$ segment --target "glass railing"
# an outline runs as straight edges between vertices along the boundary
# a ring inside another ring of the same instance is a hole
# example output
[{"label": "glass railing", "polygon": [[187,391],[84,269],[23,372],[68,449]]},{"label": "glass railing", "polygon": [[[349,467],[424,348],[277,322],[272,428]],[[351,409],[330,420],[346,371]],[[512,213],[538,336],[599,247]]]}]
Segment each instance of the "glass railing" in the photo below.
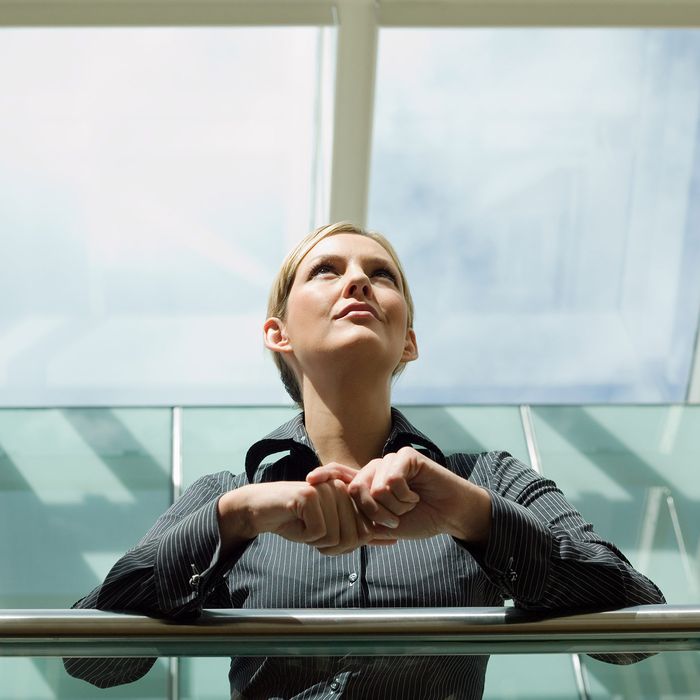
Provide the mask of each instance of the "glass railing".
[{"label": "glass railing", "polygon": [[[186,408],[0,409],[0,609],[65,610],[102,580],[117,558],[133,545],[180,492],[202,474],[226,469],[239,473],[248,446],[296,413],[289,407],[254,407]],[[409,419],[447,452],[505,449],[554,480],[600,534],[618,544],[636,567],[659,584],[671,607],[699,605],[700,555],[700,406],[694,405],[614,406],[400,406]],[[612,666],[587,657],[535,653],[532,644],[526,653],[493,652],[486,678],[485,700],[577,698],[582,683],[589,699],[636,698],[686,700],[700,689],[700,655],[689,649],[660,654],[632,666]],[[0,700],[56,700],[101,697],[212,700],[227,696],[228,658],[181,658],[175,690],[169,660],[161,659],[150,673],[135,683],[97,695],[95,689],[66,675],[58,659],[26,653],[11,659],[5,652],[0,661]]]}]

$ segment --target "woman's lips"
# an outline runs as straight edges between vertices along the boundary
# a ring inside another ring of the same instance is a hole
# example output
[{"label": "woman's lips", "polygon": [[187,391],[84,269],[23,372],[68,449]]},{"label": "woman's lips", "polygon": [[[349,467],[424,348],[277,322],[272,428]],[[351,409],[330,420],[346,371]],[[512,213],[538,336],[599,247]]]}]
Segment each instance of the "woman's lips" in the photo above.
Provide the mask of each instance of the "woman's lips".
[{"label": "woman's lips", "polygon": [[351,304],[335,318],[342,318],[348,316],[355,316],[359,317],[368,316],[372,316],[378,318],[378,315],[372,307],[366,304]]}]

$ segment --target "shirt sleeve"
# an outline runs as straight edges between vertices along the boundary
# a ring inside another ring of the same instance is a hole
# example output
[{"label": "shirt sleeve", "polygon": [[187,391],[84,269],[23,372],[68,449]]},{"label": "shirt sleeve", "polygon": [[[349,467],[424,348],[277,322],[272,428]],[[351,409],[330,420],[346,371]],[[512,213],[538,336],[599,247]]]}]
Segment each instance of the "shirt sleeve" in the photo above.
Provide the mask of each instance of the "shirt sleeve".
[{"label": "shirt sleeve", "polygon": [[[664,596],[655,584],[636,570],[617,547],[599,536],[594,529],[566,499],[553,481],[545,479],[509,454],[492,452],[481,455],[474,468],[472,480],[489,489],[492,503],[492,523],[488,544],[482,551],[474,550],[466,545],[490,581],[498,588],[505,599],[512,599],[517,607],[529,609],[601,609],[665,603]],[[632,654],[597,655],[596,658],[615,663],[631,663],[647,656]]]},{"label": "shirt sleeve", "polygon": [[[72,608],[94,608],[107,611],[127,611],[180,620],[192,620],[199,616],[203,608],[219,608],[232,606],[226,578],[228,573],[245,549],[245,545],[222,560],[217,514],[217,499],[227,491],[240,486],[241,477],[235,477],[227,472],[201,477],[157,521],[144,537],[114,565],[101,585],[75,604]],[[138,680],[153,666],[155,659],[73,658],[63,660],[69,674],[87,681],[99,687],[109,687]]]}]

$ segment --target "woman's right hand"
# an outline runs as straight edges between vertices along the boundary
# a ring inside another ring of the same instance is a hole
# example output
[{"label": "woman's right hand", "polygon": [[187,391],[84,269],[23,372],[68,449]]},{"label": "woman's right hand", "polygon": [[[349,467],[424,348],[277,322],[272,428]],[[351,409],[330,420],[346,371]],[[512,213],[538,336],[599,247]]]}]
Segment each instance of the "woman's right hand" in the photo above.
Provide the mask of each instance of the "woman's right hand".
[{"label": "woman's right hand", "polygon": [[323,554],[334,555],[346,553],[366,544],[393,544],[396,540],[388,528],[375,525],[360,512],[348,493],[346,484],[341,479],[333,479],[317,485],[311,485],[306,482],[283,481],[247,485],[226,493],[219,499],[218,506],[219,526],[224,549],[231,548],[264,532],[272,532],[292,541],[306,543],[317,548]]}]

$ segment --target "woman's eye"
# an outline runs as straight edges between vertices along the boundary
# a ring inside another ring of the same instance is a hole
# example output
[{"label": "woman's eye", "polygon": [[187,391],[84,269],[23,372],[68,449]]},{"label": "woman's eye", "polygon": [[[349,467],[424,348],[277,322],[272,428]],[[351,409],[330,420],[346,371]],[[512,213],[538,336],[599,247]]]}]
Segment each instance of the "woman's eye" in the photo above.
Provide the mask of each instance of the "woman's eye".
[{"label": "woman's eye", "polygon": [[334,270],[333,266],[329,264],[325,263],[320,263],[315,266],[311,271],[309,277],[313,277],[319,274],[327,272],[333,272]]},{"label": "woman's eye", "polygon": [[395,284],[396,282],[396,276],[389,270],[385,268],[381,268],[374,272],[375,275],[380,275],[385,276],[392,280]]}]

